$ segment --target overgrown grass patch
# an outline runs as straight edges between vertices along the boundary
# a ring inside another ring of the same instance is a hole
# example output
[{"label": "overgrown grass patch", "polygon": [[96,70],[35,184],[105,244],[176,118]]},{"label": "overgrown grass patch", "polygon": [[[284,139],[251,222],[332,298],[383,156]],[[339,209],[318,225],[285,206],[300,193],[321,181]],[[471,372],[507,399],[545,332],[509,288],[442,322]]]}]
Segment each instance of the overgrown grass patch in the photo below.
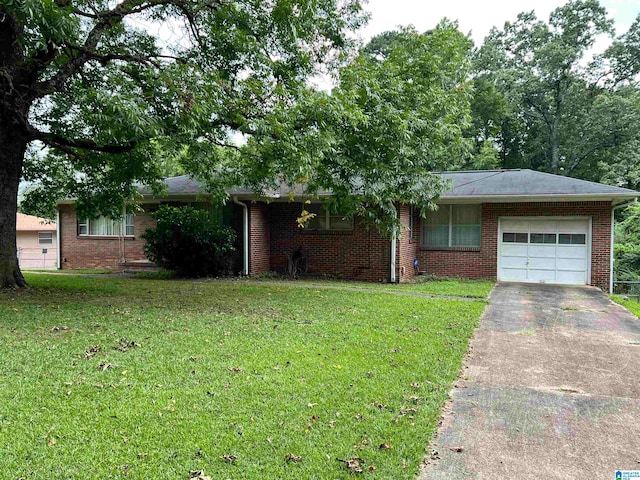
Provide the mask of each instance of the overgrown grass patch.
[{"label": "overgrown grass patch", "polygon": [[623,306],[635,315],[640,318],[640,302],[635,298],[630,299],[626,299],[619,295],[611,295],[611,299],[617,303]]},{"label": "overgrown grass patch", "polygon": [[86,478],[187,479],[190,471],[201,470],[213,478],[251,478],[334,479],[355,477],[338,459],[362,458],[363,478],[412,478],[417,472],[450,387],[456,377],[471,334],[484,308],[484,302],[400,296],[374,291],[347,291],[232,282],[196,282],[63,276],[29,275],[30,290],[0,294],[0,461],[2,478]]}]

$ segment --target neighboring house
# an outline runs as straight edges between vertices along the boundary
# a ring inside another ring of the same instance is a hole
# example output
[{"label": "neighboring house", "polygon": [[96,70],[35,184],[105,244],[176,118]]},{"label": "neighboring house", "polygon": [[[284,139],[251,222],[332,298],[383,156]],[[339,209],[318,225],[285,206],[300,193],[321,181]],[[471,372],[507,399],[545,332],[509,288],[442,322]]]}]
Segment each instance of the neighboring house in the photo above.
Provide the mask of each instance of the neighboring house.
[{"label": "neighboring house", "polygon": [[[319,214],[302,230],[296,221],[304,207],[305,197],[285,189],[261,198],[246,190],[229,190],[230,202],[219,213],[220,219],[237,231],[239,256],[237,270],[249,274],[286,270],[290,258],[297,249],[306,257],[309,275],[330,275],[365,281],[404,281],[422,273],[440,276],[455,276],[512,281],[594,285],[609,291],[611,279],[613,209],[636,199],[640,194],[631,190],[523,169],[511,170],[448,172],[439,174],[453,185],[438,201],[439,209],[423,219],[408,205],[399,205],[399,218],[406,229],[397,240],[383,235],[358,220],[330,214],[322,209],[321,199],[331,195],[326,192],[307,209]],[[167,194],[158,198],[142,188],[144,212],[115,222],[104,219],[93,221],[76,218],[73,202],[60,202],[59,213],[62,268],[102,268],[121,269],[133,263],[144,261],[141,233],[154,223],[149,213],[160,204],[199,203],[200,183],[183,176],[166,179]]]},{"label": "neighboring house", "polygon": [[56,223],[39,217],[17,213],[16,222],[16,234],[17,252],[20,268],[26,269],[43,268],[57,268],[57,254]]}]

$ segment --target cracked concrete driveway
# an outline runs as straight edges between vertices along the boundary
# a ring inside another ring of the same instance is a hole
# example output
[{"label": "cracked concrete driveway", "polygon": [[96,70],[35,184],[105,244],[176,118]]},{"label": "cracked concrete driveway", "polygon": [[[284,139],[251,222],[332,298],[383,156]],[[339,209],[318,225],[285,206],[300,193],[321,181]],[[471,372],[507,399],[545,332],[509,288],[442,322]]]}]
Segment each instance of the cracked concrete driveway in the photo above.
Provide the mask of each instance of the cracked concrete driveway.
[{"label": "cracked concrete driveway", "polygon": [[493,479],[511,478],[526,479],[615,479],[615,470],[640,470],[640,321],[622,307],[612,303],[601,291],[590,287],[570,287],[506,283],[497,285],[491,294],[490,303],[472,342],[463,377],[456,385],[433,448],[436,452],[422,472],[420,480]]}]

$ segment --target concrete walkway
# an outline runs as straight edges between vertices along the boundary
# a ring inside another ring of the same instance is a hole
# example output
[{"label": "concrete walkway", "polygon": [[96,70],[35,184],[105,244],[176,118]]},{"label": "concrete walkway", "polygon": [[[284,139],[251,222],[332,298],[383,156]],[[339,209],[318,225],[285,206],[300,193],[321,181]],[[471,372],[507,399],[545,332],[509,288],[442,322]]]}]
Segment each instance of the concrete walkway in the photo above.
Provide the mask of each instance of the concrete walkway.
[{"label": "concrete walkway", "polygon": [[457,383],[434,445],[431,458],[420,476],[420,480],[507,479],[615,479],[615,470],[640,470],[640,321],[595,288],[518,284],[498,284],[491,295],[489,305],[473,340],[462,379]]}]

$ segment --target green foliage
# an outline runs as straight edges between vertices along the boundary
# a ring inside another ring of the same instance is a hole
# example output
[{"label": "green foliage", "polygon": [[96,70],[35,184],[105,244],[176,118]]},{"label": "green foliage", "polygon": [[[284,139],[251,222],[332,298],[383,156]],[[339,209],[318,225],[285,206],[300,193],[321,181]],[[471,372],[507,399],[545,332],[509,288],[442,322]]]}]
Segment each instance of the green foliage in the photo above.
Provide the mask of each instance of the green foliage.
[{"label": "green foliage", "polygon": [[398,229],[395,201],[416,205],[424,212],[434,205],[433,200],[444,188],[443,183],[429,172],[454,168],[468,155],[469,147],[462,134],[470,119],[469,57],[471,42],[453,23],[444,21],[431,31],[421,34],[410,28],[384,34],[373,39],[350,64],[340,71],[339,85],[330,93],[304,91],[297,103],[277,111],[269,122],[271,140],[250,139],[247,148],[254,155],[246,157],[243,179],[255,178],[255,172],[260,172],[264,178],[278,178],[290,185],[301,183],[311,196],[325,189],[334,193],[329,208],[366,217],[384,232]]},{"label": "green foliage", "polygon": [[622,83],[628,83],[637,84],[638,74],[640,74],[640,13],[627,32],[615,41],[605,54],[605,57],[610,60],[613,74],[613,80],[615,84]]},{"label": "green foliage", "polygon": [[[0,444],[3,478],[128,479],[188,479],[190,471],[201,470],[212,478],[348,480],[355,476],[335,459],[363,458],[366,472],[356,478],[414,479],[439,421],[442,407],[459,372],[470,338],[486,304],[480,302],[393,295],[379,291],[359,292],[220,281],[158,281],[46,275],[29,275],[30,290],[0,293],[0,352],[3,386],[0,390]],[[289,453],[303,457],[300,463],[285,461]],[[222,455],[236,455],[235,462],[224,462]],[[392,448],[378,448],[388,442]]]},{"label": "green foliage", "polygon": [[[80,214],[115,214],[136,197],[136,184],[144,183],[161,192],[160,177],[185,171],[206,180],[222,172],[227,173],[234,158],[220,151],[220,147],[230,145],[235,134],[259,138],[269,133],[264,124],[275,110],[294,103],[307,78],[322,70],[333,70],[349,55],[355,45],[348,35],[366,21],[359,0],[284,0],[249,2],[206,0],[155,0],[114,2],[107,0],[54,1],[50,0],[0,0],[0,24],[3,59],[2,89],[8,94],[0,109],[2,123],[21,126],[15,137],[32,144],[22,172],[25,180],[37,182],[41,188],[31,193],[33,203],[53,203],[60,198],[77,198]],[[19,171],[23,158],[13,160]]]},{"label": "green foliage", "polygon": [[622,220],[616,223],[614,253],[614,279],[621,281],[640,281],[640,204],[632,204],[621,213]]},{"label": "green foliage", "polygon": [[583,177],[594,171],[599,159],[594,155],[610,147],[609,136],[601,137],[602,122],[595,127],[592,112],[599,90],[591,84],[583,66],[585,55],[593,45],[598,35],[612,33],[612,22],[606,16],[606,10],[595,0],[574,0],[556,9],[550,16],[548,22],[539,21],[533,12],[520,14],[514,23],[507,22],[503,30],[493,29],[475,56],[476,84],[480,96],[474,104],[474,113],[477,135],[480,141],[491,139],[499,146],[503,166],[521,166],[558,173],[576,175],[581,168]]},{"label": "green foliage", "polygon": [[187,206],[177,207],[164,205],[151,215],[156,221],[156,226],[146,231],[142,236],[146,242],[144,248],[145,254],[149,260],[164,268],[175,272],[178,276],[191,277],[212,276],[229,273],[233,266],[233,258],[235,233],[231,228],[220,225],[218,221],[212,219],[208,211]]}]

